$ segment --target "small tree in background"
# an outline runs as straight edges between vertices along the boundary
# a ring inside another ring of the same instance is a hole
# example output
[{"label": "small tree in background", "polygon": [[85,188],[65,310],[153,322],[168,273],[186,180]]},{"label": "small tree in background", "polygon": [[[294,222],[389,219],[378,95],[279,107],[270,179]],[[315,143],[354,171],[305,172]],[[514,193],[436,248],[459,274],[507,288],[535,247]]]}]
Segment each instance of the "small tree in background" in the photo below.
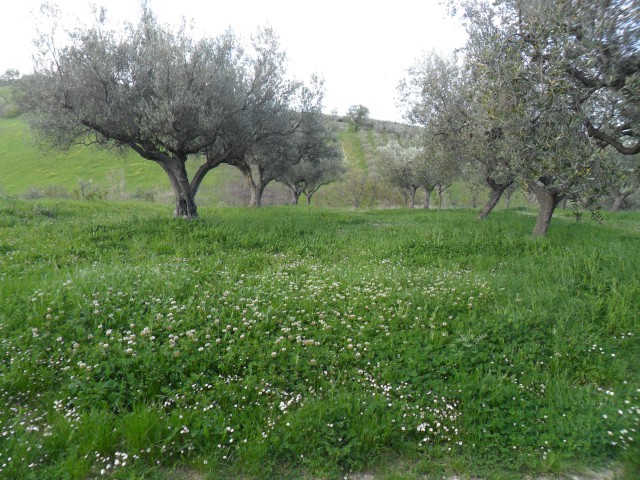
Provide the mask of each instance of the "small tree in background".
[{"label": "small tree in background", "polygon": [[[262,135],[249,149],[244,159],[244,168],[240,168],[251,187],[252,194],[250,206],[260,207],[263,190],[269,183],[277,179],[302,162],[309,164],[318,163],[320,159],[334,155],[334,151],[330,146],[332,136],[321,113],[323,90],[322,82],[318,78],[310,86],[297,86],[290,97],[284,99],[285,110],[277,115],[270,115],[271,120],[268,124],[271,131],[268,135]],[[279,124],[273,120],[280,120]]]},{"label": "small tree in background", "polygon": [[402,102],[407,108],[405,118],[414,125],[419,126],[418,141],[424,153],[422,157],[420,170],[426,176],[422,185],[426,191],[425,209],[429,207],[430,194],[437,187],[439,207],[442,207],[443,193],[458,176],[465,162],[465,151],[467,139],[464,134],[464,130],[470,120],[460,93],[462,86],[462,78],[456,57],[445,57],[432,52],[426,55],[410,68],[408,78],[402,81],[398,88]]},{"label": "small tree in background", "polygon": [[307,205],[311,203],[312,196],[323,186],[338,180],[346,171],[343,161],[342,153],[337,144],[337,138],[330,122],[318,111],[306,116],[300,129],[294,134],[293,143],[295,149],[292,153],[297,161],[288,168],[281,171],[277,176],[276,180],[286,186],[292,194],[291,205],[297,205],[301,194],[305,193],[307,200]]},{"label": "small tree in background", "polygon": [[277,181],[287,186],[292,195],[291,200],[291,205],[297,205],[302,194],[305,194],[307,204],[310,205],[313,195],[323,186],[339,180],[347,170],[340,155],[336,155],[313,160],[304,160],[293,166],[277,179]]},{"label": "small tree in background", "polygon": [[414,146],[410,147],[402,147],[396,140],[391,140],[386,144],[378,149],[378,158],[379,170],[383,180],[390,185],[401,190],[408,198],[409,208],[414,208],[416,191],[422,186],[422,179],[419,158],[425,156],[422,149]]},{"label": "small tree in background", "polygon": [[360,104],[358,105],[353,105],[347,109],[347,116],[350,121],[350,128],[355,131],[359,131],[369,117],[370,110],[365,106]]},{"label": "small tree in background", "polygon": [[13,83],[20,79],[21,76],[19,70],[10,68],[6,70],[4,74],[0,75],[0,85],[5,85]]},{"label": "small tree in background", "polygon": [[611,211],[615,212],[623,208],[630,197],[640,191],[640,159],[638,155],[634,156],[624,155],[612,148],[606,148],[605,164],[602,169],[597,172],[598,175],[607,175],[606,181],[609,186],[609,195],[611,202]]},{"label": "small tree in background", "polygon": [[[18,105],[16,97],[16,92],[14,88],[10,88],[0,92],[0,118],[14,118],[20,115],[21,111]],[[0,86],[9,86],[17,84],[21,77],[20,72],[16,69],[7,69],[0,77]]]}]

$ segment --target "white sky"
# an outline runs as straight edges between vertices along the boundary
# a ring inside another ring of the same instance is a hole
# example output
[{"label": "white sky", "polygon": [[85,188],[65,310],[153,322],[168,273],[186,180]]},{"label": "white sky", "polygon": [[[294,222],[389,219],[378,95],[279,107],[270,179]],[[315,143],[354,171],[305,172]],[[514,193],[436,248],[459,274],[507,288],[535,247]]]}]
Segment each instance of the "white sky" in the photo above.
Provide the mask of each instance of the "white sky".
[{"label": "white sky", "polygon": [[[305,78],[314,71],[324,77],[326,90],[325,111],[330,112],[335,109],[343,115],[350,105],[362,104],[370,108],[370,118],[400,121],[403,113],[396,108],[397,85],[406,75],[406,71],[423,53],[433,50],[446,54],[464,43],[465,34],[454,19],[448,18],[439,0],[389,0],[378,2],[370,0],[325,0],[316,2],[287,0],[149,0],[149,5],[163,23],[179,23],[181,17],[195,21],[196,34],[218,35],[230,26],[240,35],[248,36],[259,26],[269,25],[276,31],[289,58],[289,69],[297,78]],[[10,68],[18,68],[23,74],[31,72],[32,41],[37,28],[35,15],[42,0],[3,0],[0,34],[0,75]],[[64,13],[88,20],[91,3],[107,5],[108,18],[117,20],[128,19],[135,22],[139,13],[139,2],[134,0],[57,0],[57,4]]]}]

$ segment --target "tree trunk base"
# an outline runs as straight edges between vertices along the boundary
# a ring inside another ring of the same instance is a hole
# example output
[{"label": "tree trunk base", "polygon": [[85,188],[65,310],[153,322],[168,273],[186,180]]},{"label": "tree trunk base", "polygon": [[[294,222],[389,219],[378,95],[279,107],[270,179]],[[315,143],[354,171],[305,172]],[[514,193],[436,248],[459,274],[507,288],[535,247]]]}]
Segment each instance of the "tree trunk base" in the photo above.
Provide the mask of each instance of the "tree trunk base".
[{"label": "tree trunk base", "polygon": [[477,218],[480,220],[485,218],[488,216],[498,203],[504,192],[511,184],[497,186],[492,189],[489,201],[483,210],[479,213]]},{"label": "tree trunk base", "polygon": [[565,195],[553,189],[547,189],[541,186],[532,187],[532,188],[538,200],[539,208],[537,219],[532,235],[535,237],[546,236],[551,222],[552,216],[556,208]]}]

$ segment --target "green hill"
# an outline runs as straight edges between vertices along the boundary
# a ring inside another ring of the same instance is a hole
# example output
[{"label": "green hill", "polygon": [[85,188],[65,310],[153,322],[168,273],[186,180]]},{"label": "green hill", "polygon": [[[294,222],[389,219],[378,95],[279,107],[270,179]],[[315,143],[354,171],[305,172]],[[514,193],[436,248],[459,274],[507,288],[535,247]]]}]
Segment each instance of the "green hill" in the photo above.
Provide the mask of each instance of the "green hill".
[{"label": "green hill", "polygon": [[70,190],[77,188],[80,180],[102,183],[120,172],[124,173],[126,180],[126,188],[131,190],[156,188],[160,186],[169,186],[160,168],[150,162],[144,160],[132,152],[125,155],[120,155],[113,151],[103,150],[93,147],[76,147],[67,152],[59,152],[46,149],[36,143],[28,127],[20,117],[10,119],[0,119],[0,185],[5,192],[11,194],[22,194],[33,188],[43,188],[59,187]]},{"label": "green hill", "polygon": [[[170,187],[165,175],[157,165],[141,158],[132,151],[124,154],[95,147],[78,146],[66,152],[55,151],[39,145],[23,119],[17,118],[0,118],[0,191],[12,195],[45,195],[66,192],[71,195],[78,192],[82,185],[89,185],[107,192],[151,193],[168,192]],[[376,146],[386,141],[389,136],[399,137],[399,133],[381,133],[374,128],[373,122],[357,132],[350,130],[344,118],[335,118],[334,124],[342,145],[346,161],[351,168],[365,170],[372,163]],[[243,184],[241,178],[234,169],[223,167],[209,174],[199,195],[218,203],[224,201],[235,203],[229,196],[242,197]],[[284,195],[278,188],[271,186],[271,197]],[[390,128],[388,122],[379,122],[379,128]],[[189,170],[194,170],[197,166],[195,160]]]},{"label": "green hill", "polygon": [[[38,144],[31,131],[22,118],[0,118],[0,191],[6,194],[31,196],[42,195],[77,195],[84,185],[113,196],[126,193],[132,196],[152,196],[170,195],[170,186],[165,174],[158,165],[143,159],[132,151],[121,154],[113,150],[108,150],[90,146],[79,146],[65,152],[55,151]],[[203,186],[201,196],[206,197],[227,178],[235,181],[240,177],[230,168],[220,168],[220,172],[212,172],[207,178]],[[195,162],[191,166],[192,170],[196,167]]]},{"label": "green hill", "polygon": [[[55,151],[38,144],[23,118],[18,116],[13,118],[0,118],[0,193],[30,198],[47,197],[73,197],[84,198],[93,195],[115,199],[126,198],[140,198],[158,201],[173,201],[168,180],[160,167],[130,151],[122,153],[93,146],[79,146],[65,152]],[[347,118],[334,116],[327,119],[338,136],[349,171],[342,182],[324,187],[314,196],[314,203],[321,206],[338,207],[390,207],[404,205],[404,199],[398,192],[386,187],[377,175],[374,167],[377,148],[392,139],[407,145],[412,135],[411,127],[399,123],[370,120],[358,131],[351,129]],[[198,204],[204,206],[233,205],[246,205],[248,201],[248,190],[242,177],[234,167],[222,166],[209,173],[198,194]],[[282,204],[289,202],[289,193],[285,187],[273,181],[265,191],[264,204]],[[446,206],[474,206],[465,187],[455,184],[447,193]],[[192,175],[198,166],[197,159],[187,165]]]}]

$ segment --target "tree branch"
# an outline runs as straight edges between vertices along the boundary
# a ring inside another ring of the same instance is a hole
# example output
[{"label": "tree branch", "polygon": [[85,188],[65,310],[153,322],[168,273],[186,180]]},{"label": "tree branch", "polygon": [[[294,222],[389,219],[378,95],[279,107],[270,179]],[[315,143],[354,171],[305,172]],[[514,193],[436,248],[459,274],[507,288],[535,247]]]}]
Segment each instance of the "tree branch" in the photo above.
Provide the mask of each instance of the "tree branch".
[{"label": "tree branch", "polygon": [[634,155],[640,153],[640,140],[636,140],[635,145],[629,146],[625,145],[618,139],[596,128],[589,120],[585,120],[585,124],[587,128],[587,132],[590,137],[595,138],[611,146],[623,155]]}]

